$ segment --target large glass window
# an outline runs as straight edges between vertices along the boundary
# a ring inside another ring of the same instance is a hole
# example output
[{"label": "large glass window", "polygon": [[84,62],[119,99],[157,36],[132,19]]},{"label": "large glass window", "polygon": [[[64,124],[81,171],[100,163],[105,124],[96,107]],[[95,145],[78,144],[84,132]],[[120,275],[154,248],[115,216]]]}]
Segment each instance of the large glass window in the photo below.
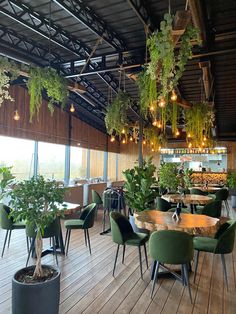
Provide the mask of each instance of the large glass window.
[{"label": "large glass window", "polygon": [[90,177],[92,178],[103,177],[104,159],[104,152],[102,151],[94,150],[90,150]]},{"label": "large glass window", "polygon": [[34,145],[34,141],[28,140],[19,139],[15,138],[0,136],[0,145],[1,149],[0,156],[0,166],[12,166],[12,172],[15,177],[19,180],[28,179],[33,176],[33,163]]},{"label": "large glass window", "polygon": [[62,180],[64,179],[65,157],[65,146],[63,145],[53,144],[49,143],[39,142],[38,149],[38,170],[39,174],[44,176],[45,178],[50,179]]},{"label": "large glass window", "polygon": [[83,178],[87,177],[86,176],[87,156],[87,149],[76,147],[71,147],[70,150],[70,179]]},{"label": "large glass window", "polygon": [[116,181],[116,153],[114,153],[108,152],[108,179],[111,181]]}]

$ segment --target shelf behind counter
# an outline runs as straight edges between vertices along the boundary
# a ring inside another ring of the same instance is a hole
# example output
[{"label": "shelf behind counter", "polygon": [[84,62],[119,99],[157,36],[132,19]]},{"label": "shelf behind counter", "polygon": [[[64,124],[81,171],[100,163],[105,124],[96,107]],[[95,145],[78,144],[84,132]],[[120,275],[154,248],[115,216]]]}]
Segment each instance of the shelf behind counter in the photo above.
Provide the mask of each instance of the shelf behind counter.
[{"label": "shelf behind counter", "polygon": [[192,183],[195,184],[203,184],[207,182],[209,184],[214,184],[225,185],[227,180],[227,173],[225,172],[194,172],[191,176]]}]

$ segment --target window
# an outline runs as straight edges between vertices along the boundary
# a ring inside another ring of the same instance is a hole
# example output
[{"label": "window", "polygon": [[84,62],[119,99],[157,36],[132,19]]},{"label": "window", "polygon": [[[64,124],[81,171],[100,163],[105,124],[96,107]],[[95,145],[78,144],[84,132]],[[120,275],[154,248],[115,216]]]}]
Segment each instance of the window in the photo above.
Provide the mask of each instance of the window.
[{"label": "window", "polygon": [[19,180],[28,179],[33,176],[33,164],[34,150],[34,141],[8,137],[0,136],[0,144],[1,148],[0,159],[0,166],[13,166],[12,171],[13,175]]},{"label": "window", "polygon": [[116,153],[114,153],[108,152],[108,179],[111,181],[116,181]]},{"label": "window", "polygon": [[103,177],[104,159],[104,152],[102,151],[94,150],[90,150],[90,177],[92,178]]},{"label": "window", "polygon": [[80,178],[84,178],[86,177],[87,159],[87,149],[76,147],[71,147],[70,150],[70,179]]},{"label": "window", "polygon": [[65,157],[65,146],[63,145],[53,144],[49,143],[39,142],[38,147],[38,169],[39,174],[44,176],[45,178],[50,179],[62,180],[64,179]]}]

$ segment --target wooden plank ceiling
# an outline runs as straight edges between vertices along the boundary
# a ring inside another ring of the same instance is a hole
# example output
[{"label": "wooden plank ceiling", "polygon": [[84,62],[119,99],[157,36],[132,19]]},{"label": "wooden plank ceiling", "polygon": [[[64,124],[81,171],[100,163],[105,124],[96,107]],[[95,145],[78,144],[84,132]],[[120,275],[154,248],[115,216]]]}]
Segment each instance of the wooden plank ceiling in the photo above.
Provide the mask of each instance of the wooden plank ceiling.
[{"label": "wooden plank ceiling", "polygon": [[[142,64],[144,60],[145,42],[146,38],[144,24],[148,24],[151,30],[158,28],[165,12],[169,10],[169,0],[149,0],[145,1],[131,0],[108,0],[104,1],[88,0],[52,0],[27,0],[21,1],[11,0],[0,0],[0,53],[24,62],[47,66],[49,58],[49,36],[51,40],[52,63],[55,67],[60,65],[66,76],[81,71],[86,59],[102,35],[103,39],[98,45],[89,65],[85,70],[86,75],[77,77],[77,81],[86,87],[86,93],[82,94],[71,93],[67,108],[69,110],[70,103],[74,101],[76,108],[76,115],[86,122],[105,132],[104,121],[105,110],[108,103],[108,88],[112,90],[114,96],[118,89],[119,75],[119,52],[123,51],[124,64]],[[182,97],[190,102],[195,102],[205,98],[204,88],[202,77],[204,70],[199,67],[199,63],[207,65],[211,76],[210,93],[207,98],[214,103],[216,114],[217,135],[219,139],[230,140],[236,139],[236,42],[236,1],[232,0],[189,0],[189,7],[192,12],[192,20],[194,24],[198,24],[203,35],[203,47],[194,47],[194,58],[189,61],[179,86]],[[138,101],[138,91],[135,81],[126,76],[126,90],[134,100]],[[171,5],[171,13],[175,14],[176,10],[185,10],[186,0],[172,0]],[[105,73],[87,73],[101,68],[102,55],[108,55],[106,66],[114,69]],[[126,74],[132,74],[141,69],[139,68],[126,70]],[[131,120],[135,120],[138,116],[131,111]],[[73,70],[71,61],[80,61],[73,63]]]}]

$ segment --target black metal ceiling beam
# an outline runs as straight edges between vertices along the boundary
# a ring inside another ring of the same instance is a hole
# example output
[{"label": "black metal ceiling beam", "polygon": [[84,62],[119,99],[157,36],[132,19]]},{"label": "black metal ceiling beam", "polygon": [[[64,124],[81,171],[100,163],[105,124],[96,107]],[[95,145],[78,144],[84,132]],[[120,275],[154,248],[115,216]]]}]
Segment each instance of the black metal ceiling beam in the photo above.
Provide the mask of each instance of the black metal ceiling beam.
[{"label": "black metal ceiling beam", "polygon": [[144,0],[127,0],[128,3],[144,26],[145,27],[146,27],[148,31],[153,31],[153,24],[151,20],[151,16],[148,9],[147,4]]},{"label": "black metal ceiling beam", "polygon": [[126,48],[124,41],[120,38],[119,38],[118,34],[113,31],[103,20],[92,11],[92,9],[87,6],[80,0],[77,1],[73,0],[53,0],[53,2],[60,6],[64,10],[85,26],[96,35],[103,38],[104,41],[113,48],[117,50],[125,50]]}]

